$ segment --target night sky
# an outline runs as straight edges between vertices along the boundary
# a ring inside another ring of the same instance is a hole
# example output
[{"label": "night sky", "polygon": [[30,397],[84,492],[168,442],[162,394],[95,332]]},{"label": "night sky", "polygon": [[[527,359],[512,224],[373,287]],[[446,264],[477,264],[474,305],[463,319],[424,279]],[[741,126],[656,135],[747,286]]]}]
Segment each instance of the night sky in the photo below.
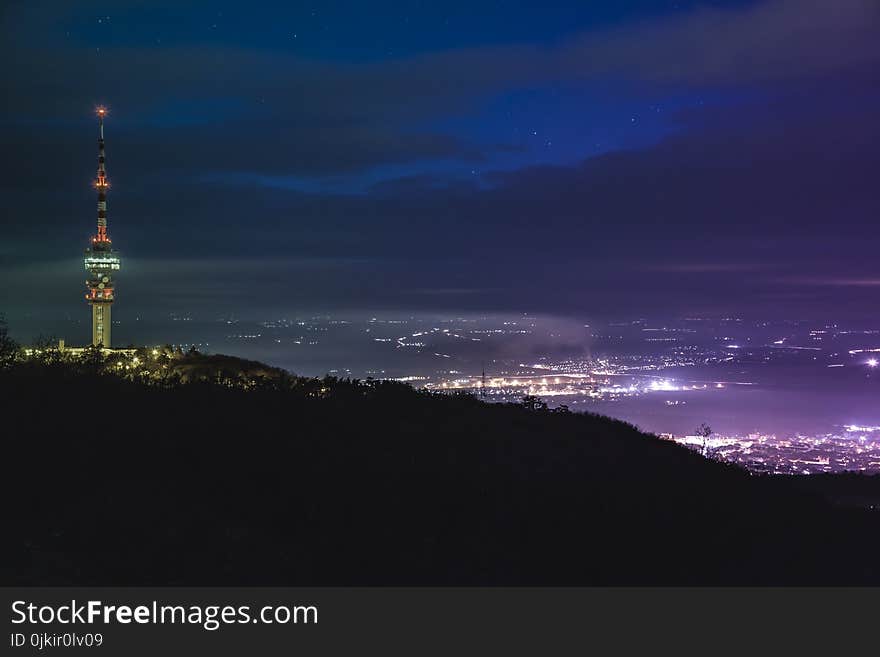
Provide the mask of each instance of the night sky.
[{"label": "night sky", "polygon": [[77,314],[88,320],[81,256],[95,225],[96,105],[108,105],[109,233],[123,257],[114,312],[119,317],[177,312],[278,316],[304,311],[387,310],[522,312],[604,317],[703,315],[840,320],[876,318],[880,296],[880,5],[876,0],[525,2],[155,2],[78,0],[3,4],[3,168],[0,308],[12,327],[25,317],[51,323]]}]

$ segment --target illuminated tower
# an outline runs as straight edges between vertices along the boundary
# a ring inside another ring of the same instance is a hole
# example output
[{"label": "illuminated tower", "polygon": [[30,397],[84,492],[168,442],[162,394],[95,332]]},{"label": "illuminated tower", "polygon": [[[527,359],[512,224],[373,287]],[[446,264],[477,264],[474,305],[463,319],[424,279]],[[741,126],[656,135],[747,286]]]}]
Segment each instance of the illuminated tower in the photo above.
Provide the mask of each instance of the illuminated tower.
[{"label": "illuminated tower", "polygon": [[92,345],[101,345],[106,348],[111,348],[111,309],[114,298],[113,272],[120,269],[120,259],[113,250],[111,242],[107,232],[106,199],[109,182],[106,176],[103,125],[107,110],[100,106],[97,110],[99,125],[98,156],[97,178],[94,184],[98,194],[97,213],[97,234],[91,239],[91,247],[85,251],[84,265],[88,275],[86,282],[87,290],[86,298],[92,309]]}]

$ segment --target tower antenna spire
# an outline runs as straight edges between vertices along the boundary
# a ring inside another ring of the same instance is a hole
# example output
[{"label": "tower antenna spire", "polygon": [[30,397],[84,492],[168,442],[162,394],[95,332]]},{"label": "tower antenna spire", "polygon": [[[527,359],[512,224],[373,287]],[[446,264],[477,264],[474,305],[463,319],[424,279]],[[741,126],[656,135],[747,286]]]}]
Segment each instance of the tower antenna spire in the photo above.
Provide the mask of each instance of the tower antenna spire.
[{"label": "tower antenna spire", "polygon": [[105,159],[104,121],[107,111],[105,107],[99,106],[96,111],[99,123],[98,156],[98,161],[97,176],[95,184],[98,194],[98,208],[97,233],[96,240],[104,242],[110,242],[107,233],[106,200],[107,191],[109,187],[109,182],[106,176]]}]

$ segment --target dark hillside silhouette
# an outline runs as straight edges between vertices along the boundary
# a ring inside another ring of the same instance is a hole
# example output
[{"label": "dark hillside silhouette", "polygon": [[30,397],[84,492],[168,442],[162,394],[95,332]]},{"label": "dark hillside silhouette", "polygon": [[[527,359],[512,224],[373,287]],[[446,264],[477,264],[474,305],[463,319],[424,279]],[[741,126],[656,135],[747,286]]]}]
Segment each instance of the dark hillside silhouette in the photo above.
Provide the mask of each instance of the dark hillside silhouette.
[{"label": "dark hillside silhouette", "polygon": [[[880,544],[880,516],[861,505],[827,503],[823,479],[803,486],[796,479],[756,477],[604,417],[545,411],[541,406],[488,405],[468,396],[436,396],[391,382],[298,379],[263,366],[243,365],[241,369],[267,375],[234,377],[235,359],[214,358],[224,373],[190,363],[191,381],[115,375],[108,363],[75,366],[65,360],[31,358],[0,371],[7,492],[2,565],[5,584],[161,585],[184,584],[335,585],[500,584],[880,584],[875,555]],[[877,477],[831,486],[878,491]]]}]

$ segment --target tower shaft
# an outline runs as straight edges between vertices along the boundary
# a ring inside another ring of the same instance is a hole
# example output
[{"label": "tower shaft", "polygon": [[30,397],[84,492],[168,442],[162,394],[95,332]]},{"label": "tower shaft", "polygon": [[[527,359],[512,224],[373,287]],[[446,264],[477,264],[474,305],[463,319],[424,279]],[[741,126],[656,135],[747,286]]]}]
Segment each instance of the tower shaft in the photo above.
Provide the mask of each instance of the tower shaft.
[{"label": "tower shaft", "polygon": [[112,247],[107,228],[107,194],[109,183],[106,173],[104,134],[104,118],[107,111],[103,108],[98,108],[99,119],[98,160],[97,178],[94,184],[98,194],[97,213],[97,231],[85,253],[85,268],[88,273],[86,299],[92,308],[92,345],[111,348],[111,307],[114,300],[113,272],[120,269],[120,259]]},{"label": "tower shaft", "polygon": [[112,322],[111,315],[112,303],[98,303],[96,302],[91,304],[92,310],[92,344],[96,346],[102,346],[110,349],[111,343]]}]

